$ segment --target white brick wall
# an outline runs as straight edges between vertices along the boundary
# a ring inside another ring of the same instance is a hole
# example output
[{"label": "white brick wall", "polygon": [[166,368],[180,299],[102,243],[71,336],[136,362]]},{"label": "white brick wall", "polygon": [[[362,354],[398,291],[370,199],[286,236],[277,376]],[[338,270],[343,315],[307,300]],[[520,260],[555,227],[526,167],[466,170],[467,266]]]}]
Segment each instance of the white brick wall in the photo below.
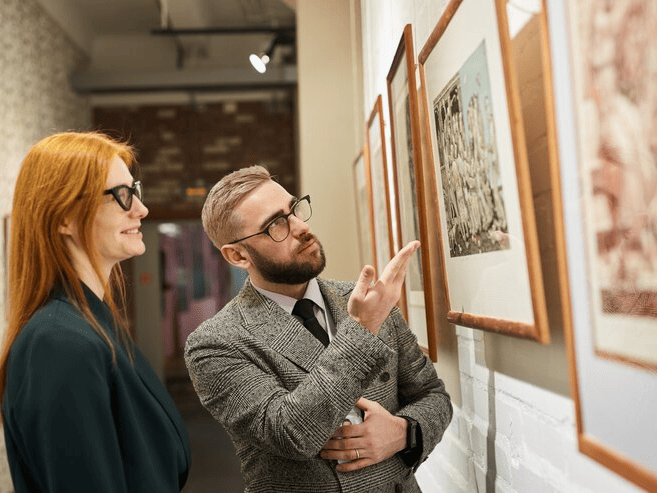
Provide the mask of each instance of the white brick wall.
[{"label": "white brick wall", "polygon": [[461,379],[462,407],[455,409],[455,415],[442,441],[418,471],[418,480],[424,492],[464,492],[545,493],[561,492],[586,493],[627,493],[640,491],[635,486],[582,454],[577,449],[573,400],[499,373],[490,371],[485,365],[475,361],[475,354],[483,351],[484,339],[479,331],[457,327]]}]

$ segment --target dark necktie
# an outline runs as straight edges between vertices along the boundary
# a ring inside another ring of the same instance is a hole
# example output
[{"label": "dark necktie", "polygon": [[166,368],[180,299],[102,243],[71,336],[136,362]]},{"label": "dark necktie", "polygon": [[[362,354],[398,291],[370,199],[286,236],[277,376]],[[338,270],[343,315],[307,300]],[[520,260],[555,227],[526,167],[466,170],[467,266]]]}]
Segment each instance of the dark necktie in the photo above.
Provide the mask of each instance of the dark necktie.
[{"label": "dark necktie", "polygon": [[314,302],[306,298],[297,301],[293,309],[292,314],[301,317],[303,321],[303,325],[326,347],[329,343],[329,338],[327,333],[319,323],[314,314]]}]

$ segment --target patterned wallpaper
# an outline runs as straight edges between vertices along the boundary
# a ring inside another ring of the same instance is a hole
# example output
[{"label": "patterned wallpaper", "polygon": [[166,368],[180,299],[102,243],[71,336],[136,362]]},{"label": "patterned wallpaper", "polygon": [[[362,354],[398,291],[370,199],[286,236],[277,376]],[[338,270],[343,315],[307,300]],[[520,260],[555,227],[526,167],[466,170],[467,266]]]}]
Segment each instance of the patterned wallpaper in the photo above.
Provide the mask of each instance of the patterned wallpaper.
[{"label": "patterned wallpaper", "polygon": [[[36,0],[1,0],[0,6],[0,216],[4,217],[10,213],[14,185],[23,157],[31,146],[42,138],[54,132],[66,130],[84,130],[90,128],[91,113],[87,99],[72,92],[69,81],[72,72],[86,62],[86,57],[66,36],[56,23],[46,14]],[[4,332],[5,322],[4,295],[0,299],[0,331]],[[5,294],[4,261],[1,267],[0,286]],[[0,228],[0,235],[4,236],[3,228]]]},{"label": "patterned wallpaper", "polygon": [[[65,130],[85,130],[90,128],[90,110],[87,98],[79,96],[72,91],[69,81],[71,73],[86,62],[86,57],[66,36],[56,23],[46,14],[36,0],[0,0],[0,219],[10,214],[14,185],[22,159],[30,147],[40,139],[52,133]],[[4,228],[0,227],[0,244],[3,260],[0,265],[0,334],[4,333],[6,322],[6,301],[4,243]],[[5,459],[4,438],[0,435],[0,493],[14,492]]]}]

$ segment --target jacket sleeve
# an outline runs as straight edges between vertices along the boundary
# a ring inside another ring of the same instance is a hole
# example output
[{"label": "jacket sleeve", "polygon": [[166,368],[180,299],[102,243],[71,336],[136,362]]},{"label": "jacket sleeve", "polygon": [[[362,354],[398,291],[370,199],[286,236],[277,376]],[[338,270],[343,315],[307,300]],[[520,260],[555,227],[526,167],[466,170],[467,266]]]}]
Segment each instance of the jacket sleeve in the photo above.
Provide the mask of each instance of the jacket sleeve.
[{"label": "jacket sleeve", "polygon": [[299,384],[292,390],[288,390],[283,383],[268,367],[268,357],[279,357],[265,354],[269,348],[248,346],[233,338],[220,337],[222,329],[219,317],[208,321],[190,335],[186,343],[185,358],[193,384],[202,403],[227,430],[273,454],[296,460],[314,459],[363,392],[378,375],[389,359],[396,357],[396,353],[378,338],[373,336],[349,317],[338,323],[338,334],[319,357],[309,374],[298,370]]},{"label": "jacket sleeve", "polygon": [[396,414],[400,416],[406,416],[418,422],[422,438],[422,452],[414,466],[414,470],[425,460],[441,439],[452,418],[453,409],[450,398],[445,389],[443,381],[438,378],[433,364],[419,348],[416,337],[410,330],[399,309],[395,308],[388,319],[394,324],[397,331],[399,367],[398,386],[402,407]]},{"label": "jacket sleeve", "polygon": [[14,365],[12,379],[21,379],[14,391],[5,395],[5,423],[10,439],[14,440],[19,456],[12,466],[12,474],[19,467],[23,477],[34,484],[34,488],[51,493],[96,493],[127,491],[124,474],[121,450],[112,413],[112,390],[110,382],[111,360],[109,349],[101,340],[94,341],[83,334],[84,330],[91,331],[88,325],[79,331],[53,326],[31,340],[18,357],[25,359],[20,368]]}]

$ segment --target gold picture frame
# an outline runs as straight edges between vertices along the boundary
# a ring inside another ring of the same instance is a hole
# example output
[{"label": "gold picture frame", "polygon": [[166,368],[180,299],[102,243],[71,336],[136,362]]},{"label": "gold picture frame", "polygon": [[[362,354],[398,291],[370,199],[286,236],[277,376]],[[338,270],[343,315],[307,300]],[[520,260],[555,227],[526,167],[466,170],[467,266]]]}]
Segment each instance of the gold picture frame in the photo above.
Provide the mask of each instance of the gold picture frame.
[{"label": "gold picture frame", "polygon": [[371,196],[374,254],[374,267],[377,278],[391,259],[394,248],[390,201],[390,193],[388,183],[387,157],[382,102],[382,96],[378,95],[369,117],[366,130],[367,148],[366,159],[369,172],[371,187]]},{"label": "gold picture frame", "polygon": [[550,337],[521,108],[517,90],[504,0],[451,0],[418,56],[427,139],[426,145],[438,215],[435,222],[428,225],[438,229],[448,321],[455,324],[533,340],[543,344],[549,343]]},{"label": "gold picture frame", "polygon": [[422,248],[416,252],[410,262],[403,289],[405,312],[410,327],[418,339],[418,343],[425,353],[435,362],[437,358],[439,340],[435,317],[431,277],[431,261],[426,221],[427,213],[424,189],[424,172],[423,168],[419,111],[415,72],[415,57],[413,45],[413,33],[411,24],[406,24],[387,77],[388,103],[390,116],[391,152],[397,226],[396,230],[398,245],[404,245],[413,240],[420,240]]},{"label": "gold picture frame", "polygon": [[[657,68],[648,61],[657,57],[657,5],[651,0],[635,0],[612,2],[566,0],[569,51],[573,66],[560,77],[561,86],[572,85],[572,102],[560,103],[561,110],[568,114],[565,133],[573,136],[571,155],[577,166],[562,166],[561,173],[563,210],[569,212],[561,217],[564,233],[557,247],[568,255],[569,267],[560,272],[568,287],[562,291],[565,332],[570,365],[571,389],[575,406],[578,443],[580,451],[648,491],[657,491],[657,457],[654,452],[657,433],[653,411],[657,403],[657,315],[655,290],[647,296],[654,301],[646,305],[645,286],[654,286],[657,279],[655,255],[645,241],[653,233],[657,212],[651,205],[657,203],[657,150],[655,143],[657,99],[636,88],[652,88]],[[632,311],[637,302],[643,304],[638,312]],[[628,293],[634,298],[627,309]],[[633,257],[636,264],[627,264]]]}]

